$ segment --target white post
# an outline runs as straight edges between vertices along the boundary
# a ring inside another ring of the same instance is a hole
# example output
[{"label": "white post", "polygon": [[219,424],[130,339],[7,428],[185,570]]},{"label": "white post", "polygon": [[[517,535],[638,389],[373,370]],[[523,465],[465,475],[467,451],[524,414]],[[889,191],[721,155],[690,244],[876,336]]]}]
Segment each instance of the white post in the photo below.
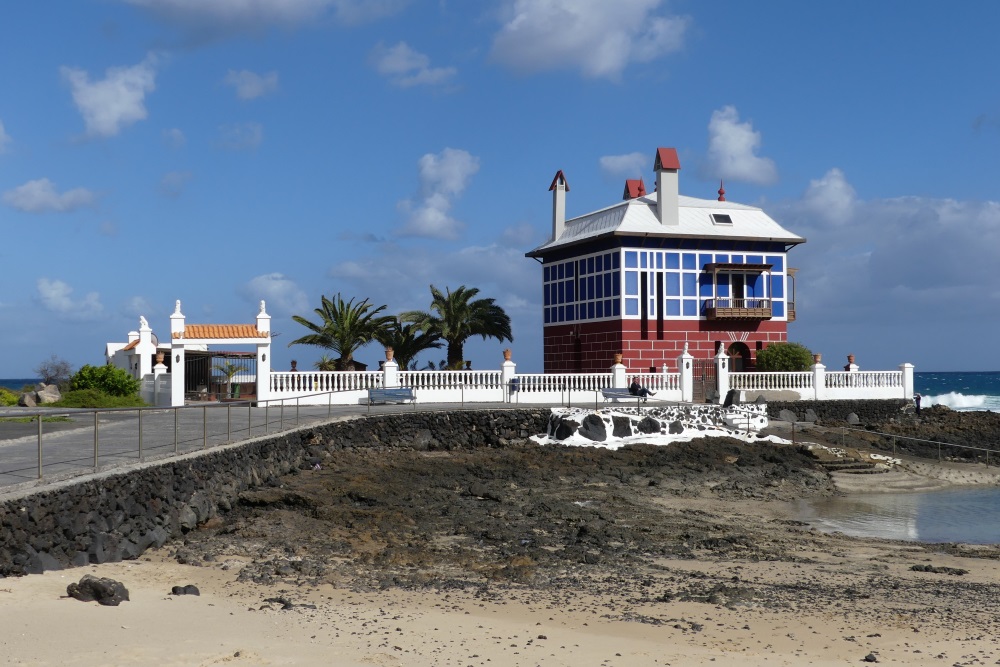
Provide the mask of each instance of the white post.
[{"label": "white post", "polygon": [[501,366],[501,385],[505,388],[505,392],[508,402],[513,402],[514,398],[514,394],[519,388],[513,381],[516,376],[516,363],[509,359],[505,359]]},{"label": "white post", "polygon": [[399,376],[399,365],[394,358],[385,361],[382,368],[383,374],[383,388],[398,388],[401,386]]},{"label": "white post", "polygon": [[166,365],[161,361],[153,366],[152,370],[154,375],[153,386],[153,391],[154,405],[158,407],[161,405],[160,394],[160,378],[167,370]]},{"label": "white post", "polygon": [[814,396],[817,401],[826,399],[825,371],[826,367],[817,359],[817,360],[812,367],[814,388]]},{"label": "white post", "polygon": [[914,365],[909,363],[904,363],[899,366],[899,368],[902,374],[903,390],[905,399],[912,399],[914,395]]},{"label": "white post", "polygon": [[613,374],[612,383],[612,387],[618,389],[623,389],[628,388],[627,371],[625,365],[620,362],[611,365],[612,376]]},{"label": "white post", "polygon": [[183,335],[185,330],[185,318],[181,311],[181,302],[177,299],[174,313],[170,316],[171,328],[171,406],[179,407],[184,405],[185,383],[185,356]]},{"label": "white post", "polygon": [[140,315],[139,341],[135,349],[136,354],[138,357],[138,378],[141,379],[152,372],[153,359],[152,358],[155,353],[155,347],[152,342],[152,330],[145,318]]},{"label": "white post", "polygon": [[729,390],[729,376],[730,372],[729,365],[729,358],[724,345],[722,345],[715,357],[717,381],[719,395],[717,400],[719,404],[723,403]]},{"label": "white post", "polygon": [[256,363],[256,392],[258,402],[267,402],[271,397],[271,370],[272,360],[271,356],[270,315],[266,314],[265,301],[261,300],[259,311],[256,322],[258,333],[268,333],[267,338],[257,344]]},{"label": "white post", "polygon": [[693,356],[689,353],[687,344],[685,343],[684,349],[677,359],[677,364],[680,376],[681,401],[686,402],[693,402]]}]

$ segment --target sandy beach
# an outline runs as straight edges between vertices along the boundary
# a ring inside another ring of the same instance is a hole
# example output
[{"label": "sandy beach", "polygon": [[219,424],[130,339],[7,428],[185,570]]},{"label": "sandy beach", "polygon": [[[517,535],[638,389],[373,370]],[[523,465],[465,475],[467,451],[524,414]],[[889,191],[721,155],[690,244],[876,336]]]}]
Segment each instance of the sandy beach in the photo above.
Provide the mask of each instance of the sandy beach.
[{"label": "sandy beach", "polygon": [[[804,495],[834,492],[829,478],[783,450],[751,452],[732,444],[693,443],[667,457],[639,448],[608,452],[529,447],[500,452],[415,452],[391,462],[342,453],[314,475],[303,473],[269,489],[249,493],[236,510],[137,560],[0,580],[0,647],[6,665],[595,665],[853,665],[873,662],[906,665],[986,665],[1000,662],[1000,553],[994,546],[932,545],[821,534],[793,518],[793,502]],[[908,465],[894,472],[902,486],[996,483],[995,474],[979,464],[953,463],[946,466]],[[122,581],[131,599],[113,608],[66,598],[66,587],[87,573]],[[852,493],[877,489],[879,474],[852,478]],[[197,585],[201,595],[171,595],[172,586]],[[693,466],[693,451],[710,460],[719,465]]]}]

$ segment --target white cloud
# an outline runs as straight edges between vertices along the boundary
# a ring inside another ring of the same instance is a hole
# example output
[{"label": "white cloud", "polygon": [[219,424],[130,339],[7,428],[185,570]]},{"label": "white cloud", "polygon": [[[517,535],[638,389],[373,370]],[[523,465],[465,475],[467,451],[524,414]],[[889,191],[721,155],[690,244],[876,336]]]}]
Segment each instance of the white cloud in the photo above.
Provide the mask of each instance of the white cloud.
[{"label": "white cloud", "polygon": [[138,296],[134,296],[127,299],[121,308],[124,314],[132,317],[145,316],[153,312],[153,307],[144,297]]},{"label": "white cloud", "polygon": [[419,201],[405,200],[399,203],[399,209],[409,214],[407,221],[401,230],[402,235],[447,239],[456,239],[465,225],[448,215],[454,200],[465,188],[469,180],[479,169],[479,159],[462,149],[446,148],[438,154],[425,154],[418,163],[421,186],[421,197]]},{"label": "white cloud", "polygon": [[578,68],[585,77],[617,79],[630,63],[651,61],[682,48],[684,36],[690,22],[686,17],[660,15],[656,13],[662,4],[662,0],[618,0],[612,3],[605,0],[514,0],[505,6],[505,23],[493,41],[492,55],[499,61],[521,71],[532,72],[554,69]]},{"label": "white cloud", "polygon": [[761,141],[761,134],[754,130],[750,121],[740,122],[737,109],[730,105],[713,112],[709,125],[708,168],[712,177],[764,185],[774,184],[778,177],[777,169],[772,159],[760,157],[755,154],[760,147]]},{"label": "white cloud", "polygon": [[239,124],[224,125],[219,128],[220,136],[216,144],[220,148],[228,150],[255,150],[261,143],[263,139],[263,129],[261,124],[254,122],[247,122]]},{"label": "white cloud", "polygon": [[224,83],[235,88],[238,98],[246,100],[257,98],[277,90],[278,86],[278,72],[271,71],[263,75],[247,70],[229,70],[225,78]]},{"label": "white cloud", "polygon": [[410,0],[128,0],[122,0],[129,4],[146,9],[169,22],[204,36],[262,31],[275,26],[292,27],[319,20],[329,13],[339,22],[352,25],[377,20],[397,13],[407,5]]},{"label": "white cloud", "polygon": [[0,153],[3,153],[12,140],[10,136],[6,132],[2,121],[0,121]]},{"label": "white cloud", "polygon": [[270,273],[257,276],[253,278],[241,288],[241,294],[251,302],[256,303],[262,300],[266,301],[268,312],[273,315],[278,314],[291,314],[308,316],[310,309],[306,294],[295,282],[280,273]]},{"label": "white cloud", "polygon": [[641,177],[646,168],[652,167],[652,160],[651,155],[637,152],[627,154],[619,155],[602,156],[599,161],[601,169],[606,175],[613,176],[623,176],[628,178],[632,178],[637,176]]},{"label": "white cloud", "polygon": [[802,198],[802,206],[822,219],[835,223],[844,223],[850,220],[854,211],[856,200],[856,193],[840,169],[832,168],[822,178],[812,180]]},{"label": "white cloud", "polygon": [[53,212],[69,212],[84,207],[93,205],[97,197],[90,191],[84,188],[76,188],[60,194],[56,191],[55,184],[46,178],[42,178],[28,182],[4,193],[3,200],[7,205],[19,210],[32,213]]},{"label": "white cloud", "polygon": [[103,314],[104,310],[98,292],[90,292],[81,300],[77,301],[72,298],[73,288],[63,281],[44,278],[39,278],[36,283],[38,300],[45,309],[68,319],[79,320],[91,320],[100,318]]},{"label": "white cloud", "polygon": [[159,186],[159,190],[162,195],[171,198],[176,198],[181,195],[185,186],[192,179],[192,173],[188,171],[173,171],[165,174],[161,179]]},{"label": "white cloud", "polygon": [[174,149],[183,147],[186,143],[186,137],[182,130],[175,128],[170,128],[162,131],[161,135],[165,144],[169,147]]},{"label": "white cloud", "polygon": [[371,61],[376,70],[393,84],[400,87],[410,87],[420,85],[442,85],[452,80],[458,71],[453,67],[430,67],[429,57],[414,50],[404,42],[400,42],[394,46],[387,47],[380,43],[376,46],[371,55]]},{"label": "white cloud", "polygon": [[146,94],[155,90],[157,56],[150,54],[142,63],[129,67],[113,67],[106,70],[104,79],[91,82],[86,71],[65,66],[60,68],[62,76],[70,86],[74,103],[84,118],[88,136],[109,137],[118,134],[123,128],[147,117],[147,111],[144,103]]}]

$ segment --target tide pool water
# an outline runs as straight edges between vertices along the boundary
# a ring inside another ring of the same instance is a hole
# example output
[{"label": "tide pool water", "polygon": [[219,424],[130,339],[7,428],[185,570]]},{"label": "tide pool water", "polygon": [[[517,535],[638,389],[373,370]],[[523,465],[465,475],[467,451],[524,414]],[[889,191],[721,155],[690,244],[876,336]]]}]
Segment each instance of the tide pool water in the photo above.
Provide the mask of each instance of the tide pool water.
[{"label": "tide pool water", "polygon": [[922,395],[922,408],[937,404],[944,405],[952,409],[965,411],[976,410],[1000,410],[1000,371],[985,371],[981,372],[914,372],[914,391]]},{"label": "tide pool water", "polygon": [[916,493],[856,494],[848,497],[837,497],[800,503],[800,519],[825,532],[841,532],[847,535],[937,543],[944,542],[958,542],[972,544],[1000,544],[1000,513],[995,512],[1000,503],[1000,489],[993,487],[975,487]]}]

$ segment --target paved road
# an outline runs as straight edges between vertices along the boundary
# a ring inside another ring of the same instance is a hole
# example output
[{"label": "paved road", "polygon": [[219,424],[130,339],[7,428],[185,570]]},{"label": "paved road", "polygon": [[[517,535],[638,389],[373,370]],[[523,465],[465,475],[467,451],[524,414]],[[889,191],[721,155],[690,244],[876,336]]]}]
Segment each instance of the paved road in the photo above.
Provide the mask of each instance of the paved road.
[{"label": "paved road", "polygon": [[[45,415],[66,415],[70,421],[42,422],[42,437],[39,445],[38,423],[0,422],[0,488],[63,479],[69,476],[86,474],[102,469],[201,450],[332,419],[369,414],[516,408],[520,406],[504,403],[477,403],[473,404],[421,404],[365,406],[294,406],[263,408],[231,405],[191,406],[177,410],[168,409],[118,410],[97,413],[95,438],[95,412],[83,410],[46,411]],[[21,408],[2,408],[0,417],[15,417],[34,412]]]}]

